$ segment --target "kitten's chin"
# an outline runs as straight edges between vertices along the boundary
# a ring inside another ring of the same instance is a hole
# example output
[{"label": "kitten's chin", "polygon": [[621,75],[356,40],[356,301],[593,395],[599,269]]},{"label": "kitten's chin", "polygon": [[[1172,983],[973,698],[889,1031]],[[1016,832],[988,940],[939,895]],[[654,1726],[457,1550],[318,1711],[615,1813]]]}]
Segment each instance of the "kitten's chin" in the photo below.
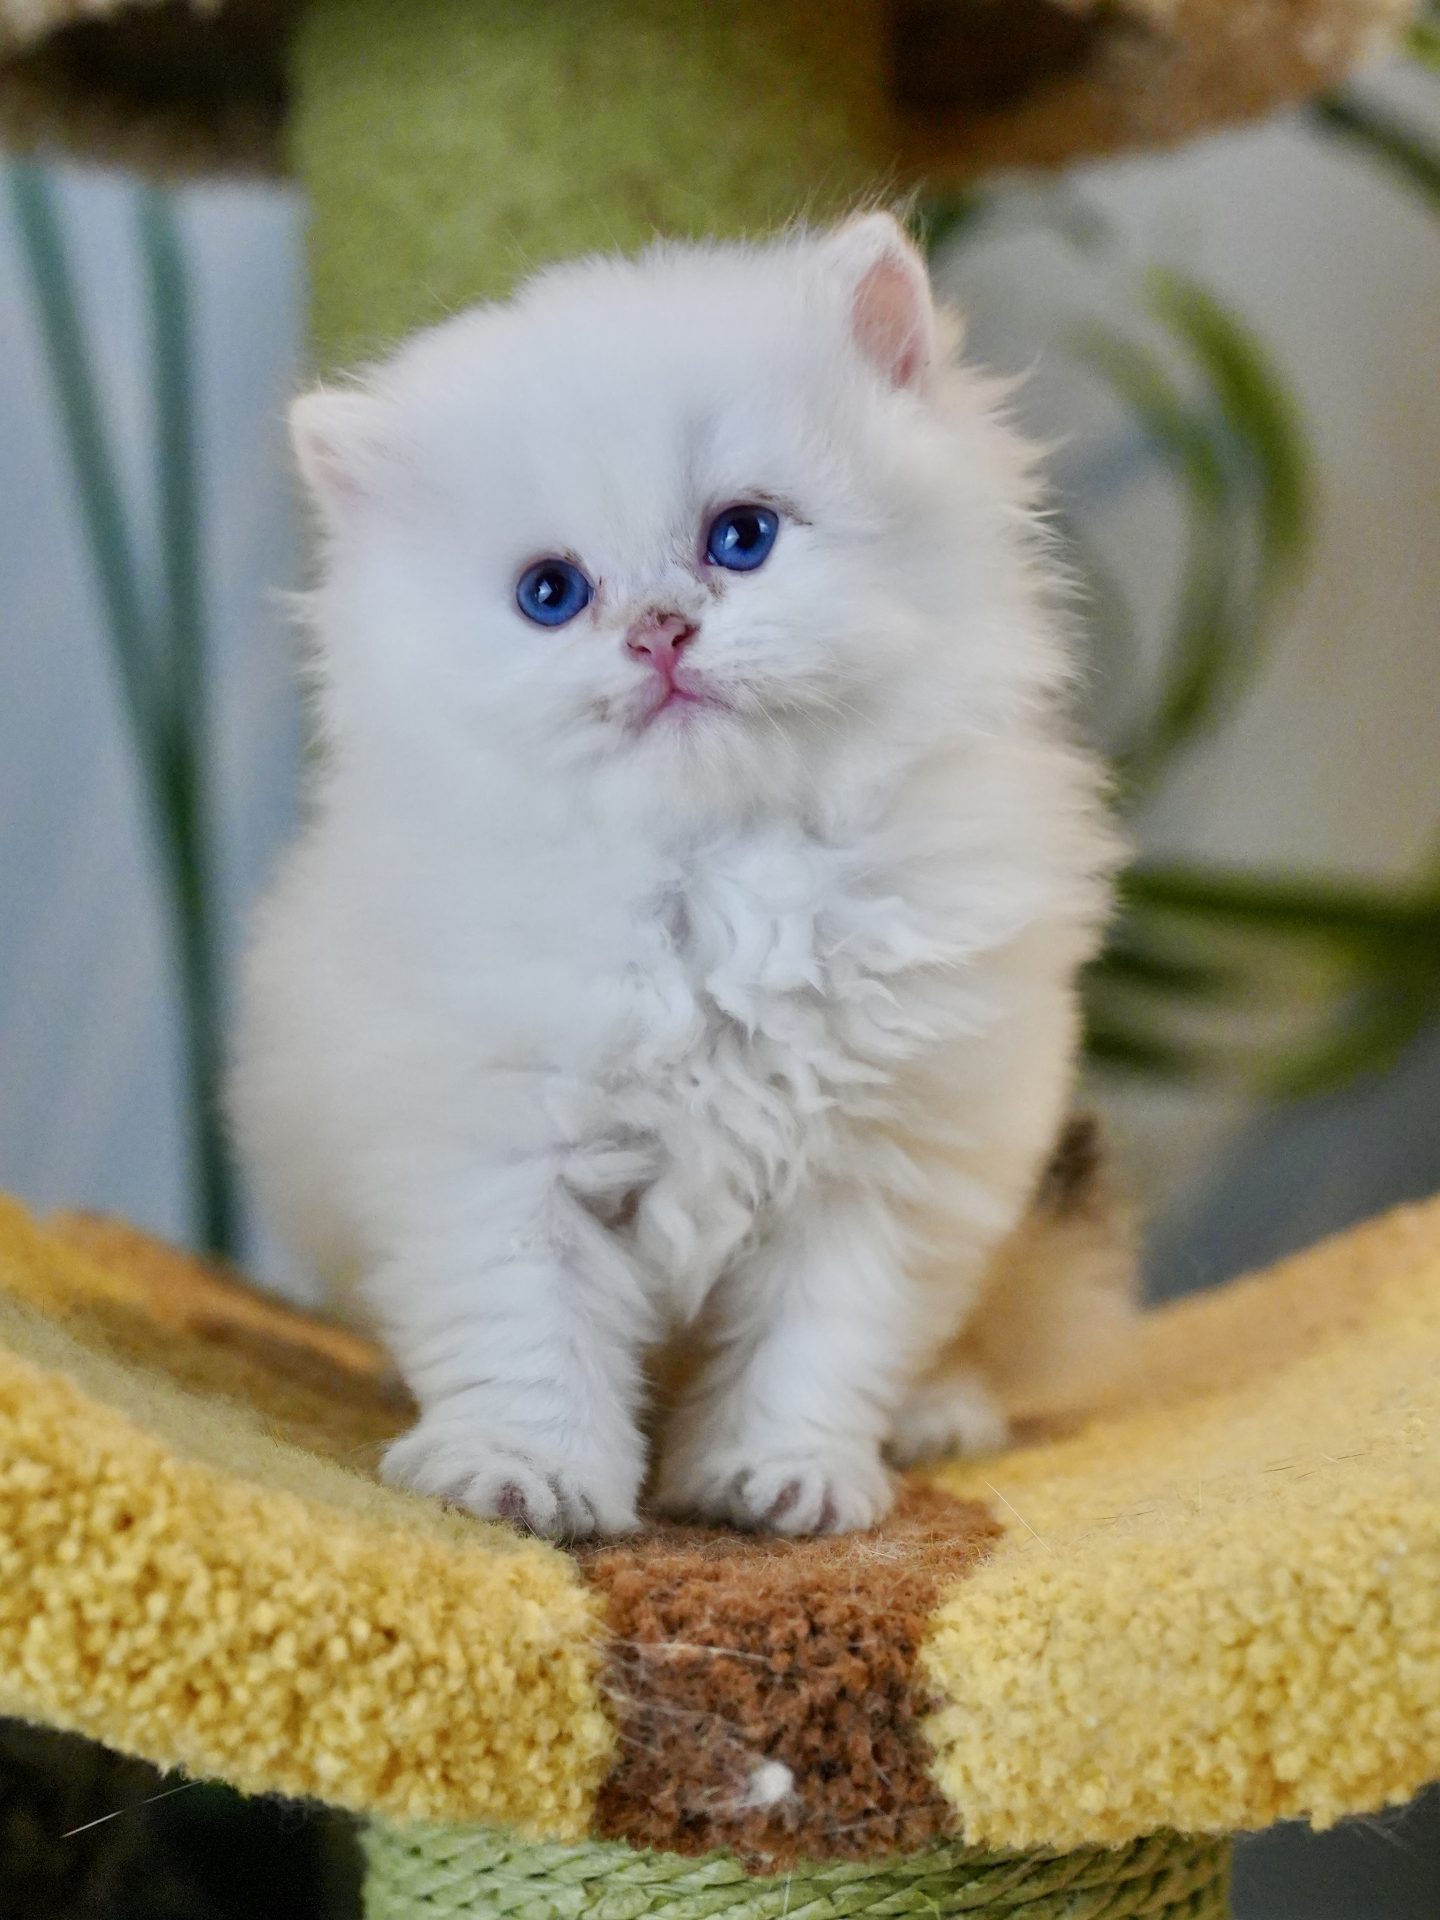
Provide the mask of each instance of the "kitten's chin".
[{"label": "kitten's chin", "polygon": [[709,700],[670,700],[632,722],[610,729],[611,750],[602,757],[607,779],[619,782],[618,791],[651,809],[657,792],[665,793],[665,817],[671,825],[688,827],[784,798],[794,784],[795,758],[791,742],[773,724],[760,726],[743,706],[714,692]]}]

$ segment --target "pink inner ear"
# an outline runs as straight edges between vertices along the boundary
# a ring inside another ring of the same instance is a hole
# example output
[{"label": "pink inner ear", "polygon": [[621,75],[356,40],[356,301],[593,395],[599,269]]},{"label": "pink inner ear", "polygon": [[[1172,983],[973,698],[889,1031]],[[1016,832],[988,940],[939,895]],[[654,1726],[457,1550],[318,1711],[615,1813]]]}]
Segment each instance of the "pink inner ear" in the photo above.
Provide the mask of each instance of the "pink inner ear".
[{"label": "pink inner ear", "polygon": [[350,501],[360,497],[361,488],[347,461],[346,454],[335,440],[322,432],[316,432],[306,440],[301,465],[317,491],[340,500]]},{"label": "pink inner ear", "polygon": [[930,355],[928,299],[921,272],[904,258],[888,253],[868,268],[855,289],[852,319],[855,339],[862,353],[899,388],[915,386],[926,371]]},{"label": "pink inner ear", "polygon": [[301,473],[322,508],[334,518],[345,514],[364,496],[378,453],[381,412],[376,400],[361,392],[317,390],[294,401],[290,416],[292,440]]}]

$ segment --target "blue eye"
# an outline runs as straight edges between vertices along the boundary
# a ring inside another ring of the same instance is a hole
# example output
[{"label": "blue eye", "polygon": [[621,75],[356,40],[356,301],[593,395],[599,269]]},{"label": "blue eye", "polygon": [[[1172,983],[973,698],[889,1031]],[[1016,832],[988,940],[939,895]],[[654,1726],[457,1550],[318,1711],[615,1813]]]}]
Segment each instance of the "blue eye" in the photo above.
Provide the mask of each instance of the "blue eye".
[{"label": "blue eye", "polygon": [[516,601],[522,613],[533,622],[548,627],[558,627],[570,621],[590,603],[594,590],[590,581],[576,565],[563,559],[551,557],[536,562],[521,575],[516,588]]},{"label": "blue eye", "polygon": [[707,534],[706,557],[711,563],[735,571],[750,571],[759,568],[769,556],[779,532],[779,516],[772,510],[761,506],[744,504],[726,508],[712,523]]}]

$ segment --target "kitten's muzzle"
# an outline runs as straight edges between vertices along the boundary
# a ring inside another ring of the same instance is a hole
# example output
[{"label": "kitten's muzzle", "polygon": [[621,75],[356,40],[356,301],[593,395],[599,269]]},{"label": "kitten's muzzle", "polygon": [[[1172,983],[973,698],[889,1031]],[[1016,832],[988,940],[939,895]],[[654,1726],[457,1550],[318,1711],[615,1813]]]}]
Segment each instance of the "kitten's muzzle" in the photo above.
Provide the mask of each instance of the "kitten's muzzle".
[{"label": "kitten's muzzle", "polygon": [[651,609],[636,619],[627,630],[625,644],[628,651],[638,659],[646,659],[669,685],[673,683],[681,652],[697,635],[698,627],[683,615],[673,610]]}]

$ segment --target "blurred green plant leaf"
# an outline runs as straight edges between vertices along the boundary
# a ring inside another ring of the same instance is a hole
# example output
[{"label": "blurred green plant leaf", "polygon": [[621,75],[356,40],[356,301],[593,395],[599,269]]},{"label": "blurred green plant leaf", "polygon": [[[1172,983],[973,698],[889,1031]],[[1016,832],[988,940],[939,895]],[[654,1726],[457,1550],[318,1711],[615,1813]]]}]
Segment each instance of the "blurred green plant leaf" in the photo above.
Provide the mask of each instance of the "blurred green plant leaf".
[{"label": "blurred green plant leaf", "polygon": [[983,232],[999,230],[1008,234],[1040,231],[1055,235],[1080,254],[1092,254],[1108,246],[1114,239],[1113,225],[1102,210],[1062,181],[1038,186],[1023,182],[984,185],[967,189],[922,193],[912,202],[906,221],[917,244],[932,260],[952,246],[966,244]]},{"label": "blurred green plant leaf", "polygon": [[1078,345],[1082,356],[1120,398],[1180,488],[1186,512],[1186,552],[1173,631],[1166,649],[1160,689],[1151,713],[1116,754],[1122,788],[1132,799],[1155,786],[1179,754],[1233,708],[1258,663],[1267,630],[1302,573],[1312,525],[1310,459],[1303,425],[1283,381],[1253,333],[1201,285],[1175,272],[1156,270],[1147,280],[1148,309],[1184,354],[1192,385],[1183,390],[1157,352],[1123,335],[1093,329]]},{"label": "blurred green plant leaf", "polygon": [[1171,270],[1156,269],[1149,278],[1150,304],[1157,317],[1187,344],[1210,383],[1236,447],[1251,466],[1260,535],[1260,618],[1268,617],[1273,601],[1294,585],[1304,565],[1312,524],[1311,460],[1302,421],[1282,376],[1254,333],[1199,284]]},{"label": "blurred green plant leaf", "polygon": [[1278,877],[1217,869],[1146,863],[1132,869],[1123,882],[1122,897],[1125,908],[1200,919],[1285,937],[1302,937],[1343,943],[1353,948],[1434,943],[1440,965],[1440,887],[1428,880],[1412,893],[1398,894],[1379,888],[1290,875]]},{"label": "blurred green plant leaf", "polygon": [[1236,488],[1210,425],[1187,401],[1159,357],[1148,348],[1117,334],[1093,332],[1079,343],[1080,356],[1114,391],[1180,487],[1186,510],[1186,554],[1172,636],[1167,648],[1164,681],[1153,710],[1114,755],[1122,790],[1130,798],[1154,784],[1175,753],[1206,724],[1224,685],[1233,648],[1233,564],[1241,506]]},{"label": "blurred green plant leaf", "polygon": [[213,845],[206,805],[205,629],[192,296],[173,200],[160,189],[146,187],[139,196],[138,240],[149,327],[156,417],[155,467],[161,526],[161,580],[148,592],[118,458],[98,393],[79,289],[68,255],[63,210],[50,170],[23,162],[7,169],[10,200],[40,334],[47,351],[53,396],[102,605],[111,653],[167,899],[171,955],[180,985],[177,999],[199,1239],[214,1253],[233,1252],[237,1208],[220,1113],[221,1044]]},{"label": "blurred green plant leaf", "polygon": [[1243,988],[1244,972],[1234,964],[1214,958],[1182,953],[1171,947],[1152,943],[1145,923],[1134,921],[1120,928],[1091,966],[1088,977],[1096,988],[1134,989],[1189,999],[1222,1001],[1233,997]]},{"label": "blurred green plant leaf", "polygon": [[933,258],[938,252],[963,236],[968,237],[984,216],[990,197],[981,189],[921,195],[912,205],[907,222],[915,243],[927,257]]},{"label": "blurred green plant leaf", "polygon": [[1341,1008],[1327,1035],[1319,1042],[1282,1061],[1264,1089],[1269,1096],[1285,1099],[1311,1098],[1339,1092],[1363,1076],[1377,1074],[1394,1065],[1434,1017],[1440,998],[1440,979],[1407,987],[1386,978],[1359,991]]},{"label": "blurred green plant leaf", "polygon": [[[1126,876],[1117,933],[1085,979],[1087,1021],[1100,1037],[1091,1057],[1101,1064],[1130,1071],[1158,1071],[1166,1048],[1182,1054],[1184,1074],[1231,1079],[1269,1097],[1298,1098],[1329,1092],[1391,1063],[1440,1011],[1440,878],[1431,877],[1404,893],[1301,876],[1279,877],[1181,866],[1141,865]],[[1176,1045],[1172,1031],[1182,1008],[1199,1003],[1223,1009],[1227,1000],[1235,1014],[1272,1010],[1281,1015],[1281,1032],[1265,1044],[1222,1024],[1211,1037]],[[1299,987],[1317,976],[1333,983],[1316,1004]],[[1132,1031],[1142,1037],[1141,1051],[1129,1057],[1116,1038]]]},{"label": "blurred green plant leaf", "polygon": [[[1350,143],[1389,171],[1396,180],[1420,196],[1433,213],[1440,214],[1440,153],[1424,134],[1387,109],[1368,103],[1352,92],[1333,94],[1317,102],[1310,110],[1312,122],[1322,131]],[[1432,20],[1427,31],[1440,46],[1440,29]]]},{"label": "blurred green plant leaf", "polygon": [[1404,45],[1410,56],[1422,64],[1440,71],[1440,8],[1428,7],[1409,30]]},{"label": "blurred green plant leaf", "polygon": [[1085,1041],[1086,1056],[1091,1064],[1111,1071],[1175,1080],[1194,1080],[1207,1076],[1212,1070],[1201,1055],[1158,1033],[1145,1031],[1132,1020],[1110,1021],[1093,1010],[1088,1013]]}]

